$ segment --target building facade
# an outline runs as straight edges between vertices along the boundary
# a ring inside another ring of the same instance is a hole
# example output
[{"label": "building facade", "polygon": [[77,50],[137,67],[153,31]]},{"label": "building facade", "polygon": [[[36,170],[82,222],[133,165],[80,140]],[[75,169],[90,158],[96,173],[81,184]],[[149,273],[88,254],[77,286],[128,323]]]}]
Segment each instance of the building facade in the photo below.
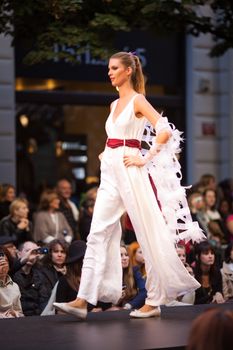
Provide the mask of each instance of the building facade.
[{"label": "building facade", "polygon": [[[233,129],[233,51],[229,50],[223,57],[217,58],[210,58],[208,54],[213,43],[210,35],[202,35],[197,38],[187,36],[186,40],[185,57],[186,74],[185,77],[185,111],[184,115],[186,128],[185,133],[185,139],[187,178],[187,183],[191,184],[197,182],[201,175],[205,173],[209,173],[216,176],[217,181],[233,177],[233,140],[231,136]],[[14,51],[11,46],[10,39],[1,36],[0,39],[0,183],[11,183],[16,185],[16,119],[15,94]],[[88,134],[89,120],[86,127],[83,130]],[[67,107],[71,120],[72,118],[72,110]],[[93,111],[98,115],[98,110],[94,107]],[[89,118],[94,114],[91,110]],[[101,125],[105,122],[101,118]],[[81,106],[78,109],[83,113]],[[75,126],[75,119],[72,119]]]}]

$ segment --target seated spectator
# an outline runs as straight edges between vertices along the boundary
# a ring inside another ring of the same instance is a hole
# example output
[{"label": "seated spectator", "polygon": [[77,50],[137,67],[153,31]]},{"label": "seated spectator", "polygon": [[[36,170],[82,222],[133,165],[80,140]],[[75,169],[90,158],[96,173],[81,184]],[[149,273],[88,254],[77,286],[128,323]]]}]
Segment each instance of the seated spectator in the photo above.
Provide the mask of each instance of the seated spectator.
[{"label": "seated spectator", "polygon": [[191,214],[193,221],[197,221],[198,222],[200,227],[206,235],[207,237],[208,227],[208,221],[205,216],[205,205],[204,201],[203,196],[200,192],[192,192],[188,197],[188,202]]},{"label": "seated spectator", "polygon": [[68,248],[68,244],[65,242],[67,241],[55,239],[49,243],[48,248],[48,254],[45,255],[41,262],[42,266],[38,269],[39,273],[40,279],[43,285],[43,293],[42,298],[43,296],[44,303],[43,307],[45,307],[49,299],[54,286],[61,277],[66,274],[66,269],[65,262],[67,254]]},{"label": "seated spectator", "polygon": [[130,259],[130,264],[134,267],[138,267],[143,277],[146,277],[145,262],[143,254],[138,242],[132,242],[128,247],[128,251]]},{"label": "seated spectator", "polygon": [[6,236],[14,237],[16,240],[15,244],[17,246],[22,243],[26,241],[32,240],[32,225],[28,218],[28,212],[29,212],[27,200],[22,198],[16,198],[10,205],[10,214],[6,217],[3,218],[0,222],[0,234]]},{"label": "seated spectator", "polygon": [[84,200],[86,200],[90,199],[95,201],[96,199],[98,188],[98,186],[94,186],[92,187],[85,193]]},{"label": "seated spectator", "polygon": [[4,217],[9,215],[9,209],[10,205],[15,198],[15,189],[13,185],[8,184],[4,184],[0,186],[0,220]]},{"label": "seated spectator", "polygon": [[80,234],[82,240],[86,242],[87,240],[87,236],[89,235],[92,219],[95,201],[96,200],[91,199],[87,199],[83,202],[80,214],[79,226],[79,230]]},{"label": "seated spectator", "polygon": [[201,285],[201,287],[195,291],[195,304],[221,303],[225,302],[224,298],[222,294],[222,278],[220,270],[216,265],[215,252],[213,247],[208,241],[204,241],[197,245],[196,250],[197,248],[196,261],[194,271],[194,275]]},{"label": "seated spectator", "polygon": [[5,236],[0,236],[0,248],[2,248],[6,250],[9,254],[12,260],[12,263],[10,267],[9,275],[12,276],[26,264],[29,260],[34,260],[34,254],[32,250],[29,250],[23,257],[19,258],[18,255],[18,251],[15,245],[15,239],[11,237]]},{"label": "seated spectator", "polygon": [[26,262],[19,271],[14,274],[13,279],[18,285],[20,289],[21,295],[21,303],[23,311],[25,316],[40,315],[43,308],[44,303],[43,296],[43,285],[41,281],[37,270],[35,266],[40,255],[38,249],[42,251],[40,247],[36,243],[28,241],[19,246],[19,250],[18,254],[19,258],[25,258],[28,254],[29,251],[31,251],[31,259]]},{"label": "seated spectator", "polygon": [[230,242],[225,251],[225,259],[223,263],[223,266],[221,270],[222,275],[223,287],[223,291],[224,299],[227,301],[233,301],[233,242]]},{"label": "seated spectator", "polygon": [[[205,203],[205,217],[208,225],[210,221],[214,221],[217,222],[222,232],[225,239],[227,240],[227,230],[223,220],[222,219],[220,214],[216,208],[216,193],[215,191],[211,189],[207,189],[203,194]],[[211,232],[208,227],[208,238],[211,238]]]},{"label": "seated spectator", "polygon": [[77,297],[77,293],[79,289],[81,275],[81,271],[84,257],[86,249],[86,242],[78,240],[72,243],[69,247],[67,256],[66,261],[66,265],[67,273],[60,278],[58,282],[56,294],[56,302],[69,302],[73,300]]},{"label": "seated spectator", "polygon": [[227,199],[230,204],[232,209],[233,191],[233,178],[227,178],[223,180],[219,183],[219,188],[221,189],[224,198]]},{"label": "seated spectator", "polygon": [[228,216],[226,220],[226,226],[229,233],[229,242],[233,242],[233,214],[232,214]]},{"label": "seated spectator", "polygon": [[56,192],[52,190],[49,190],[42,193],[39,206],[39,211],[35,214],[34,223],[34,240],[37,242],[41,242],[47,244],[55,239],[65,239],[69,244],[72,240],[73,236],[72,230],[63,214],[59,212],[59,208],[60,200]]},{"label": "seated spectator", "polygon": [[143,278],[138,266],[132,267],[130,263],[128,252],[126,247],[122,245],[120,249],[121,251],[121,260],[123,271],[122,296],[115,308],[114,306],[112,309],[118,309],[122,308],[130,310],[131,309],[137,309],[141,307],[145,304],[145,301],[147,294],[145,287],[145,278]]},{"label": "seated spectator", "polygon": [[59,209],[63,214],[65,217],[72,230],[74,238],[78,238],[78,226],[79,212],[76,206],[70,199],[72,194],[72,190],[71,183],[66,179],[61,179],[57,182],[56,189],[60,200]]},{"label": "seated spectator", "polygon": [[232,203],[228,200],[224,198],[220,201],[218,208],[219,214],[220,212],[221,217],[225,224],[227,217],[231,214],[233,214],[233,212]]},{"label": "seated spectator", "polygon": [[11,277],[8,275],[10,263],[11,263],[11,259],[8,252],[0,248],[0,318],[13,318],[20,317],[24,316],[22,310],[20,299],[20,291],[18,285],[12,281]]},{"label": "seated spectator", "polygon": [[187,350],[202,350],[206,349],[211,350],[231,350],[233,342],[233,313],[231,310],[217,309],[209,309],[200,315],[193,321],[188,341]]},{"label": "seated spectator", "polygon": [[216,179],[214,175],[210,174],[205,174],[201,176],[201,177],[198,184],[196,185],[197,191],[203,194],[207,190],[212,190],[215,192],[216,196],[216,203],[218,207],[220,201],[224,196],[224,194],[221,187],[217,185]]},{"label": "seated spectator", "polygon": [[[174,301],[169,302],[171,303],[166,304],[166,306],[176,306],[189,305],[193,305],[195,300],[195,291],[191,292],[189,292],[183,295],[181,295]],[[191,266],[187,263],[186,258],[186,249],[184,244],[177,244],[176,249],[178,255],[180,259],[186,268],[189,273],[193,276],[194,276],[193,270]]]}]

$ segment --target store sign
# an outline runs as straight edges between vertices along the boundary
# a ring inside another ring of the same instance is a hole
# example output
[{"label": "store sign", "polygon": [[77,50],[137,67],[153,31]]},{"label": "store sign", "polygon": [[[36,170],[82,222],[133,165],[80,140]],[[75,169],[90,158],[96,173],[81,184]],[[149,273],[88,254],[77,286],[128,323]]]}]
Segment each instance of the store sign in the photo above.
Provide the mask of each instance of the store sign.
[{"label": "store sign", "polygon": [[[119,48],[118,51],[135,52],[140,59],[149,84],[159,84],[169,86],[180,86],[180,72],[183,71],[183,46],[181,38],[176,35],[168,37],[159,38],[144,32],[118,34],[115,46]],[[99,59],[92,56],[90,48],[87,46],[83,54],[76,55],[76,64],[67,62],[66,60],[62,60],[57,56],[55,59],[44,64],[39,64],[32,66],[27,66],[22,63],[25,53],[20,47],[16,46],[16,77],[48,78],[85,81],[107,82],[108,60]],[[62,52],[71,52],[75,57],[76,47],[62,46],[55,44],[54,49],[55,53]]]}]

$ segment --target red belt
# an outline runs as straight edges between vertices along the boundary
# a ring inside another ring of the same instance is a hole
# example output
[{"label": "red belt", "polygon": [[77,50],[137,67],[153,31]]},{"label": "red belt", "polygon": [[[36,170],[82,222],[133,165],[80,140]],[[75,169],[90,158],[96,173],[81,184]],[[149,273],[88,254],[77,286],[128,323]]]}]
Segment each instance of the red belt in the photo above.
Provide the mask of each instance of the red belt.
[{"label": "red belt", "polygon": [[124,146],[135,148],[141,149],[141,144],[139,140],[135,139],[107,139],[106,145],[111,148],[115,148],[120,147],[126,145]]}]

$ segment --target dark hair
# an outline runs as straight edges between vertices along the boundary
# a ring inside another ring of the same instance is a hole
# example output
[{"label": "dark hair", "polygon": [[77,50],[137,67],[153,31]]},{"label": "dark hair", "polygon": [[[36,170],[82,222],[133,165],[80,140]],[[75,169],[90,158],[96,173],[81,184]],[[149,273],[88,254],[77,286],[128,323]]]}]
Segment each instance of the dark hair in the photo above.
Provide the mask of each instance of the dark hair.
[{"label": "dark hair", "polygon": [[233,313],[231,310],[213,309],[209,309],[200,315],[193,321],[189,337],[188,343],[187,350],[204,350],[208,349],[215,350],[231,350],[233,341]]},{"label": "dark hair", "polygon": [[[216,255],[214,247],[208,241],[204,241],[200,243],[195,247],[196,257],[195,273],[195,277],[201,284],[202,282],[202,278],[203,272],[201,268],[201,260],[200,258],[201,254],[210,252],[211,251],[215,256],[216,257]],[[210,267],[209,275],[210,279],[210,283],[212,284],[215,277],[216,269],[216,258],[214,264]]]},{"label": "dark hair", "polygon": [[120,60],[125,67],[130,67],[132,68],[132,72],[131,79],[133,87],[135,91],[144,95],[145,95],[145,81],[140,61],[138,57],[132,53],[126,52],[119,52],[114,54],[109,58],[116,58]]},{"label": "dark hair", "polygon": [[9,189],[14,189],[15,191],[15,187],[12,185],[7,183],[3,183],[5,184],[0,185],[0,202],[4,201],[6,197],[7,193]]},{"label": "dark hair", "polygon": [[225,250],[225,259],[224,259],[226,263],[228,263],[232,262],[231,256],[231,252],[233,248],[233,242],[230,242]]},{"label": "dark hair", "polygon": [[51,241],[48,246],[48,254],[45,255],[42,261],[42,264],[46,266],[51,266],[53,265],[52,258],[52,253],[56,246],[59,245],[62,247],[66,254],[67,256],[68,250],[68,243],[64,240],[59,239],[55,239]]},{"label": "dark hair", "polygon": [[83,261],[83,258],[81,258],[73,263],[71,263],[66,265],[67,271],[66,275],[66,279],[71,288],[77,291],[78,291],[80,283],[81,273]]},{"label": "dark hair", "polygon": [[88,209],[89,207],[93,208],[95,204],[95,200],[93,199],[86,199],[83,203],[83,207],[84,209]]}]

